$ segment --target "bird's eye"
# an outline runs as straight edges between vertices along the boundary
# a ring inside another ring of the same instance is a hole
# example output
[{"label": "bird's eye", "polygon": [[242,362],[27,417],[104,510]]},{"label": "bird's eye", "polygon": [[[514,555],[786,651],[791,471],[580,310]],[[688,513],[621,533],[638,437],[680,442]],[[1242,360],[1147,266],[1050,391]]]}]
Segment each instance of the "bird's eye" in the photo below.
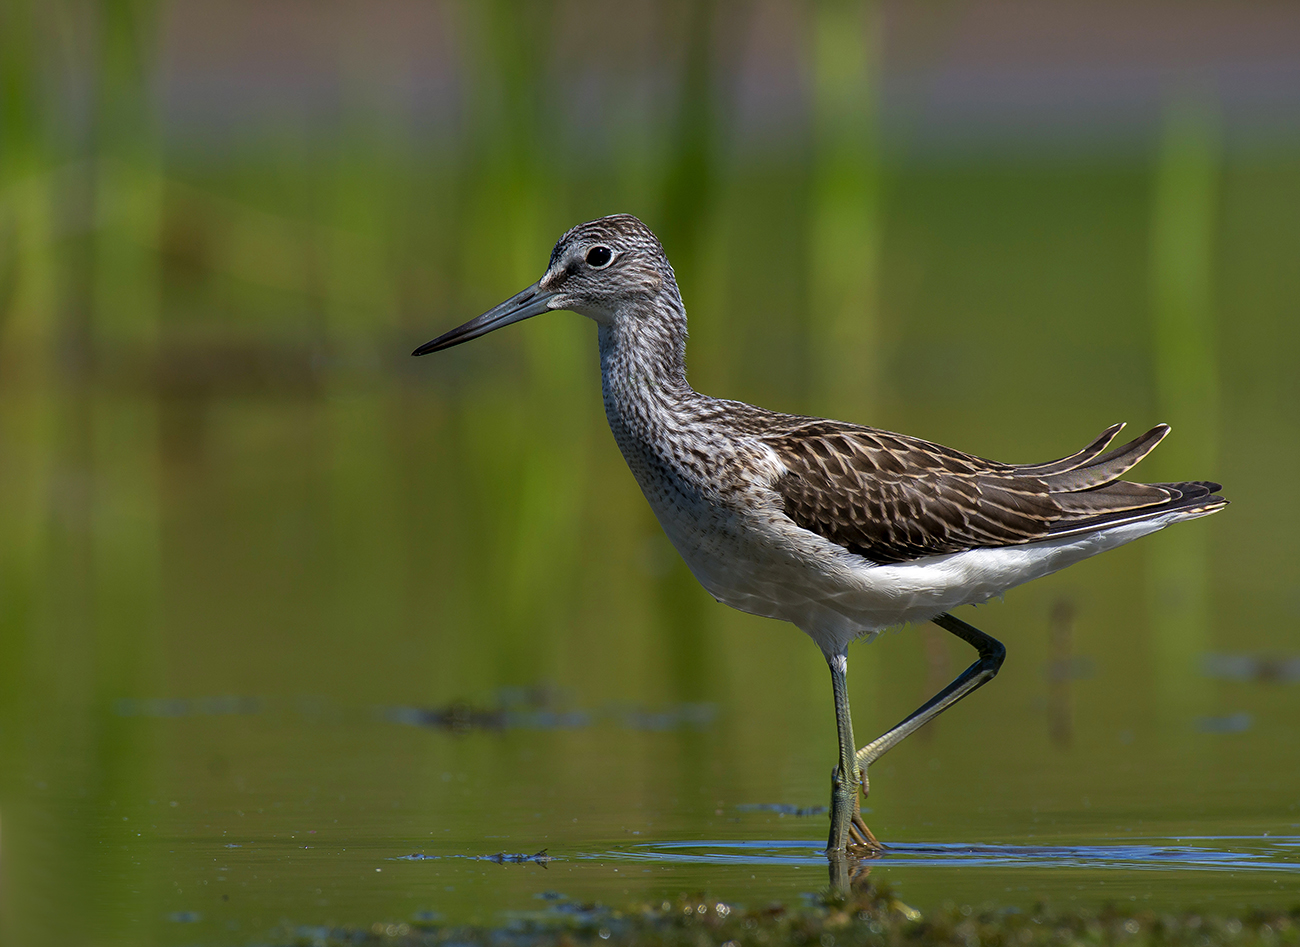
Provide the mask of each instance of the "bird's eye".
[{"label": "bird's eye", "polygon": [[612,252],[610,248],[602,245],[598,245],[590,248],[586,256],[586,260],[587,264],[595,268],[602,268],[608,265],[612,259]]}]

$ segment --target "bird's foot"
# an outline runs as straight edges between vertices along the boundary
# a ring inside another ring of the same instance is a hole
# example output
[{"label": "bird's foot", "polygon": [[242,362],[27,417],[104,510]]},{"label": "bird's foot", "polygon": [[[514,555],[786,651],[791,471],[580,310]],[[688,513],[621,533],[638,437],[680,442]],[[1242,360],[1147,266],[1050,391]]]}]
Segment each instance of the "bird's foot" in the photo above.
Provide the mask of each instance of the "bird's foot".
[{"label": "bird's foot", "polygon": [[850,852],[860,857],[874,857],[883,853],[886,848],[874,835],[862,818],[860,806],[862,801],[869,797],[870,787],[866,766],[862,766],[858,773],[860,794],[855,794],[852,817],[850,821],[848,836]]},{"label": "bird's foot", "polygon": [[861,817],[860,802],[866,795],[869,789],[865,770],[855,773],[852,781],[845,780],[838,765],[832,772],[831,836],[827,851],[843,853],[854,859],[878,857],[887,849],[874,835]]},{"label": "bird's foot", "polygon": [[862,818],[860,812],[854,812],[849,828],[849,842],[848,849],[849,853],[861,857],[875,857],[883,854],[886,848],[874,835]]}]

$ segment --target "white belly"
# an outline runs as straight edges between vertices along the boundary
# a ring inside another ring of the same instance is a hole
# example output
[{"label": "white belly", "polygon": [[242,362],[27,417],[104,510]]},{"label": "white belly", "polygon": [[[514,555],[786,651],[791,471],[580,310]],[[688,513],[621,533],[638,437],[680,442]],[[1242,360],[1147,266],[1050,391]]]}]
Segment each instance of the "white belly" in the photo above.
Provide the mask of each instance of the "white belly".
[{"label": "white belly", "polygon": [[1014,546],[975,549],[896,564],[876,565],[817,535],[796,526],[775,507],[742,514],[724,512],[704,504],[665,504],[660,497],[650,500],[662,527],[697,579],[716,599],[742,611],[792,622],[812,637],[827,656],[842,653],[852,640],[899,624],[924,622],[961,605],[982,603],[1020,584],[1048,574],[1158,530],[1189,515],[1182,512],[1085,535]]}]

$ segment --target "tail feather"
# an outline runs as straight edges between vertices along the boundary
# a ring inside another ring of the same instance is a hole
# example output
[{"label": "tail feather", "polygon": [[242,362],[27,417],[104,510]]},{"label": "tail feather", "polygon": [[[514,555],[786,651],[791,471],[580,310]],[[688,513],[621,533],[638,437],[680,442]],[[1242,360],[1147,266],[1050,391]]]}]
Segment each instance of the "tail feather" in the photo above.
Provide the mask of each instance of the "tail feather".
[{"label": "tail feather", "polygon": [[1102,487],[1067,493],[1053,493],[1053,498],[1062,511],[1068,516],[1095,516],[1149,508],[1166,503],[1177,497],[1178,493],[1159,486],[1117,480]]},{"label": "tail feather", "polygon": [[1092,532],[1102,528],[1155,519],[1172,514],[1181,514],[1177,518],[1190,518],[1214,512],[1227,505],[1227,500],[1217,494],[1221,487],[1217,482],[1199,481],[1147,484],[1119,479],[1149,454],[1171,430],[1166,424],[1159,424],[1130,442],[1104,453],[1103,449],[1118,430],[1118,426],[1109,429],[1089,447],[1070,458],[1040,467],[1040,471],[1052,468],[1054,472],[1037,474],[1048,487],[1051,497],[1063,514],[1049,529],[1052,534],[1058,536]]},{"label": "tail feather", "polygon": [[[1082,515],[1068,515],[1052,525],[1049,531],[1054,537],[1094,532],[1099,529],[1159,518],[1172,514],[1180,514],[1176,519],[1190,519],[1216,512],[1228,505],[1229,501],[1217,493],[1222,488],[1220,484],[1208,480],[1145,485],[1122,482],[1065,498],[1057,497],[1058,502],[1067,499],[1073,503],[1078,498],[1093,496],[1099,497],[1098,507],[1103,505],[1106,497],[1114,495],[1118,501],[1106,511],[1097,510],[1090,515],[1086,509],[1079,508],[1077,512]],[[1132,487],[1161,491],[1166,497],[1165,501],[1138,506],[1125,505],[1119,496],[1135,496],[1136,492],[1127,490]]]}]

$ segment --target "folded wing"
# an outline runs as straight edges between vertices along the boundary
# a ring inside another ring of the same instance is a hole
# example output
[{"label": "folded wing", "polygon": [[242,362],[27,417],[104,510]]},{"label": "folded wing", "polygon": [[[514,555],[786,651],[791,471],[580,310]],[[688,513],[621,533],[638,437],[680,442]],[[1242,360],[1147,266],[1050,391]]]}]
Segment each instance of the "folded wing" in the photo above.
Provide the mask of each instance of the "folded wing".
[{"label": "folded wing", "polygon": [[1162,424],[1119,448],[1105,450],[1123,425],[1112,426],[1086,448],[1066,458],[1041,464],[1011,465],[989,461],[922,440],[838,422],[809,419],[783,433],[764,437],[788,471],[774,484],[787,514],[795,523],[876,563],[892,563],[974,548],[1023,544],[1158,516],[1177,510],[1209,512],[1226,504],[1214,483],[1141,484],[1118,479],[1153,450],[1170,430]]}]

